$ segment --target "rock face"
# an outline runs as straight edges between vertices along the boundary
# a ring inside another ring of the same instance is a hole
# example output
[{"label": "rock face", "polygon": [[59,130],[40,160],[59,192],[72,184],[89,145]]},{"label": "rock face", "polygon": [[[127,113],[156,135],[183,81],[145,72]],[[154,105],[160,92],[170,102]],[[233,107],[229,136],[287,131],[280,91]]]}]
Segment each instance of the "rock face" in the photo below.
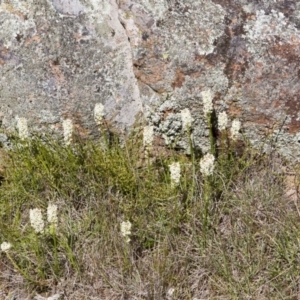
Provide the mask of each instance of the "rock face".
[{"label": "rock face", "polygon": [[213,91],[215,112],[226,111],[231,119],[239,118],[242,123],[242,131],[258,147],[267,137],[273,140],[281,152],[289,158],[300,160],[300,63],[300,2],[289,0],[125,0],[2,0],[0,7],[0,111],[4,127],[13,127],[17,116],[26,117],[33,130],[47,124],[60,130],[62,119],[71,118],[81,133],[92,133],[96,126],[92,116],[95,104],[100,102],[104,105],[106,123],[121,130],[130,129],[143,115],[146,124],[155,126],[155,133],[163,138],[166,144],[176,142],[178,147],[187,148],[187,138],[182,136],[182,123],[180,111],[189,107],[194,120],[192,127],[194,143],[205,152],[208,148],[208,128],[203,112],[202,91],[209,89]]}]

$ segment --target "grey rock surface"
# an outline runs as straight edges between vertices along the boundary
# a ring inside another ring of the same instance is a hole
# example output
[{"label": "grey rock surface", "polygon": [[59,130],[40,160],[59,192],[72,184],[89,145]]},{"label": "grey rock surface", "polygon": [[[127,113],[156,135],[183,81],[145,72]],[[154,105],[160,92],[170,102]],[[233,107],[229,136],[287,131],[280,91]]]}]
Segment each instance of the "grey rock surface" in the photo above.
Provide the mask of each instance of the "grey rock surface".
[{"label": "grey rock surface", "polygon": [[26,117],[32,130],[49,126],[60,131],[62,119],[71,118],[81,133],[90,134],[95,128],[93,113],[95,104],[101,102],[105,108],[105,120],[111,126],[121,131],[130,130],[142,115],[147,125],[154,125],[157,136],[161,136],[166,144],[176,142],[179,147],[187,149],[187,138],[182,135],[181,109],[190,108],[193,118],[193,137],[195,145],[204,152],[208,150],[208,128],[203,112],[201,91],[211,89],[214,94],[214,105],[216,112],[226,111],[231,119],[239,118],[242,123],[242,130],[255,146],[260,146],[267,137],[276,140],[276,145],[283,154],[291,159],[300,160],[300,113],[299,109],[300,75],[300,3],[295,0],[268,0],[264,1],[242,0],[49,0],[32,1],[1,0],[0,5],[0,117],[5,128],[13,128],[17,116]]}]

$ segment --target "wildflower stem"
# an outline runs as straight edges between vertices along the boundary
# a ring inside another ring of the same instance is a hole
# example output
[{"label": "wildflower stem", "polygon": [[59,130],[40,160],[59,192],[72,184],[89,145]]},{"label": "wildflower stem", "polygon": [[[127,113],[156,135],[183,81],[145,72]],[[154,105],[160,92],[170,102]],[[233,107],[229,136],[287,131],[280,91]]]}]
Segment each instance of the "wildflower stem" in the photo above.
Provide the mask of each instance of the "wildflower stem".
[{"label": "wildflower stem", "polygon": [[208,123],[209,129],[210,144],[211,150],[211,155],[212,153],[215,157],[216,155],[216,141],[214,135],[213,129],[212,113],[208,113],[207,116]]},{"label": "wildflower stem", "polygon": [[57,276],[59,272],[59,263],[58,259],[57,242],[57,238],[55,230],[55,227],[52,223],[50,230],[53,240],[54,246],[54,271]]},{"label": "wildflower stem", "polygon": [[180,164],[179,162],[175,162],[170,165],[169,165],[171,180],[171,186],[174,188],[180,185],[180,173],[181,171]]},{"label": "wildflower stem", "polygon": [[35,250],[36,258],[37,256],[38,267],[37,269],[42,279],[45,279],[45,275],[43,269],[44,271],[43,262],[43,255],[40,250],[40,243],[39,238],[37,232],[35,235],[35,244],[36,246],[34,250]]},{"label": "wildflower stem", "polygon": [[130,244],[126,242],[124,243],[125,245],[125,251],[124,258],[123,269],[123,273],[125,277],[129,275],[130,275],[131,271],[132,271],[130,259]]},{"label": "wildflower stem", "polygon": [[71,264],[76,271],[79,272],[79,267],[75,257],[74,256],[73,252],[67,241],[63,239],[60,239],[60,241],[61,245],[65,248],[66,252],[66,254]]},{"label": "wildflower stem", "polygon": [[6,252],[5,252],[8,258],[13,265],[14,267],[18,272],[24,276],[24,278],[28,280],[28,281],[37,285],[41,285],[41,283],[33,279],[25,272],[21,269],[11,256],[8,251]]},{"label": "wildflower stem", "polygon": [[227,138],[226,130],[222,130],[221,133],[220,146],[220,150],[218,154],[219,154],[219,163],[227,162],[226,161],[231,158],[227,156],[230,155],[230,151],[228,151],[228,147]]},{"label": "wildflower stem", "polygon": [[209,208],[211,192],[211,185],[209,176],[204,176],[204,185],[203,190],[204,188],[203,201],[203,218],[202,222],[203,226],[203,239],[204,247],[206,247],[207,243],[207,236],[209,225]]},{"label": "wildflower stem", "polygon": [[191,136],[191,131],[189,127],[188,130],[188,135],[190,151],[192,163],[192,183],[190,199],[192,199],[194,195],[195,191],[196,182],[195,181],[196,176],[195,159],[195,153],[193,145],[193,142]]}]

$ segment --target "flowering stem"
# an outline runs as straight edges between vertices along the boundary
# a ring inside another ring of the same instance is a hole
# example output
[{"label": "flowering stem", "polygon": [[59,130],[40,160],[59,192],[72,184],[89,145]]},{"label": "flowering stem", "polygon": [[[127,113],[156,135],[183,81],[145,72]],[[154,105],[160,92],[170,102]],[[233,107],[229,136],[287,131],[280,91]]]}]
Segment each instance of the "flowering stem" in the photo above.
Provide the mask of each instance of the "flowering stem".
[{"label": "flowering stem", "polygon": [[[231,152],[229,151],[230,152],[226,151],[228,150],[228,146],[227,139],[226,130],[222,130],[221,133],[220,150],[220,158],[219,156],[220,160],[218,160],[222,163],[224,158],[224,160],[227,160],[228,158],[228,154]],[[227,159],[226,157],[227,155]]]},{"label": "flowering stem", "polygon": [[55,227],[52,223],[50,230],[53,240],[54,244],[54,270],[55,274],[58,274],[59,270],[58,252],[57,249],[57,239],[55,229]]},{"label": "flowering stem", "polygon": [[145,148],[145,157],[147,161],[147,165],[149,171],[151,166],[150,153],[150,147],[148,144]]},{"label": "flowering stem", "polygon": [[211,155],[212,153],[215,157],[216,155],[216,143],[213,131],[213,130],[212,113],[208,113],[207,116],[208,123],[209,129],[210,144],[211,150]]},{"label": "flowering stem", "polygon": [[126,278],[128,274],[129,276],[131,272],[132,271],[130,259],[130,246],[129,242],[125,241],[125,251],[123,267],[123,277]]},{"label": "flowering stem", "polygon": [[60,241],[62,245],[67,251],[67,256],[71,264],[76,271],[79,272],[79,267],[75,258],[73,254],[73,252],[71,248],[68,243],[68,241],[63,240],[65,239],[60,239]]},{"label": "flowering stem", "polygon": [[195,154],[193,144],[193,140],[192,142],[190,127],[189,127],[187,131],[188,133],[189,143],[191,156],[192,164],[192,184],[191,199],[192,199],[194,194],[195,188],[195,179],[196,175],[195,160]]},{"label": "flowering stem", "polygon": [[203,239],[204,243],[204,247],[206,247],[207,241],[207,235],[209,224],[209,209],[210,197],[211,187],[210,183],[209,176],[204,176],[204,185],[203,190],[204,188],[203,202],[204,206],[203,204],[203,234],[204,238]]},{"label": "flowering stem", "polygon": [[34,246],[35,253],[37,260],[38,266],[37,271],[38,269],[39,275],[43,278],[41,279],[45,279],[45,275],[43,269],[44,271],[43,264],[43,255],[40,250],[40,243],[38,233],[36,233],[34,234],[35,238],[35,248]]},{"label": "flowering stem", "polygon": [[13,265],[16,270],[18,270],[18,272],[24,276],[24,278],[28,280],[28,281],[37,285],[41,285],[41,283],[36,281],[37,280],[32,279],[28,274],[21,269],[10,255],[8,252],[9,251],[6,251],[6,255],[10,261]]},{"label": "flowering stem", "polygon": [[100,142],[101,142],[103,147],[105,150],[109,150],[110,148],[110,142],[109,133],[110,135],[108,128],[105,128],[105,127],[102,123],[99,128],[99,130],[101,135]]}]

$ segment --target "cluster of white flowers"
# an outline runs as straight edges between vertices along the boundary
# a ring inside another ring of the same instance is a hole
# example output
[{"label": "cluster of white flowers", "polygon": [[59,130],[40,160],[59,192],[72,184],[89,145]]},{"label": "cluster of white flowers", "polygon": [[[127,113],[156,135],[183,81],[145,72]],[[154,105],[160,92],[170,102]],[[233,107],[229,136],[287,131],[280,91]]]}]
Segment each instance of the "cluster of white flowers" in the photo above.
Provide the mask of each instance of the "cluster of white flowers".
[{"label": "cluster of white flowers", "polygon": [[173,163],[169,165],[170,174],[171,182],[172,187],[178,186],[180,182],[181,171],[180,164],[179,162],[173,162]]},{"label": "cluster of white flowers", "polygon": [[213,104],[212,99],[213,101],[213,95],[211,90],[204,90],[206,91],[202,91],[201,94],[203,101],[203,110],[205,115],[212,113],[213,109]]},{"label": "cluster of white flowers", "polygon": [[21,140],[24,140],[28,138],[29,136],[28,126],[27,123],[27,119],[23,117],[17,117],[17,127],[19,136]]},{"label": "cluster of white flowers", "polygon": [[94,119],[97,125],[101,125],[103,121],[104,115],[105,117],[104,109],[104,105],[101,103],[97,103],[94,108]]},{"label": "cluster of white flowers", "polygon": [[207,153],[200,161],[200,170],[203,175],[208,176],[212,175],[214,170],[214,166],[215,158],[213,154]]},{"label": "cluster of white flowers", "polygon": [[36,233],[43,233],[44,229],[44,223],[42,215],[41,209],[36,208],[34,209],[30,209],[30,221],[31,225],[34,229]]},{"label": "cluster of white flowers", "polygon": [[153,142],[154,134],[154,127],[152,126],[145,126],[143,132],[143,141],[144,147],[149,148],[151,148]]},{"label": "cluster of white flowers", "polygon": [[218,114],[218,127],[219,131],[226,130],[228,123],[228,117],[226,112],[225,111]]},{"label": "cluster of white flowers", "polygon": [[190,110],[188,108],[184,108],[186,109],[181,110],[181,118],[182,122],[183,130],[189,130],[187,129],[191,128],[193,118],[192,120],[192,118]]},{"label": "cluster of white flowers", "polygon": [[73,128],[73,124],[71,119],[67,119],[63,120],[63,126],[64,140],[66,145],[70,145],[72,141]]},{"label": "cluster of white flowers", "polygon": [[49,204],[47,208],[47,221],[51,224],[52,224],[56,229],[58,224],[57,209],[57,205],[53,204]]},{"label": "cluster of white flowers", "polygon": [[129,243],[131,239],[130,238],[132,225],[130,221],[123,221],[121,224],[121,233],[123,237],[124,237],[126,242]]},{"label": "cluster of white flowers", "polygon": [[231,132],[231,136],[233,140],[236,140],[239,136],[239,132],[241,127],[241,123],[238,119],[234,119],[236,120],[233,120],[231,129],[230,130]]},{"label": "cluster of white flowers", "polygon": [[12,246],[11,244],[7,242],[3,242],[0,247],[1,247],[1,251],[5,252],[9,250]]}]

